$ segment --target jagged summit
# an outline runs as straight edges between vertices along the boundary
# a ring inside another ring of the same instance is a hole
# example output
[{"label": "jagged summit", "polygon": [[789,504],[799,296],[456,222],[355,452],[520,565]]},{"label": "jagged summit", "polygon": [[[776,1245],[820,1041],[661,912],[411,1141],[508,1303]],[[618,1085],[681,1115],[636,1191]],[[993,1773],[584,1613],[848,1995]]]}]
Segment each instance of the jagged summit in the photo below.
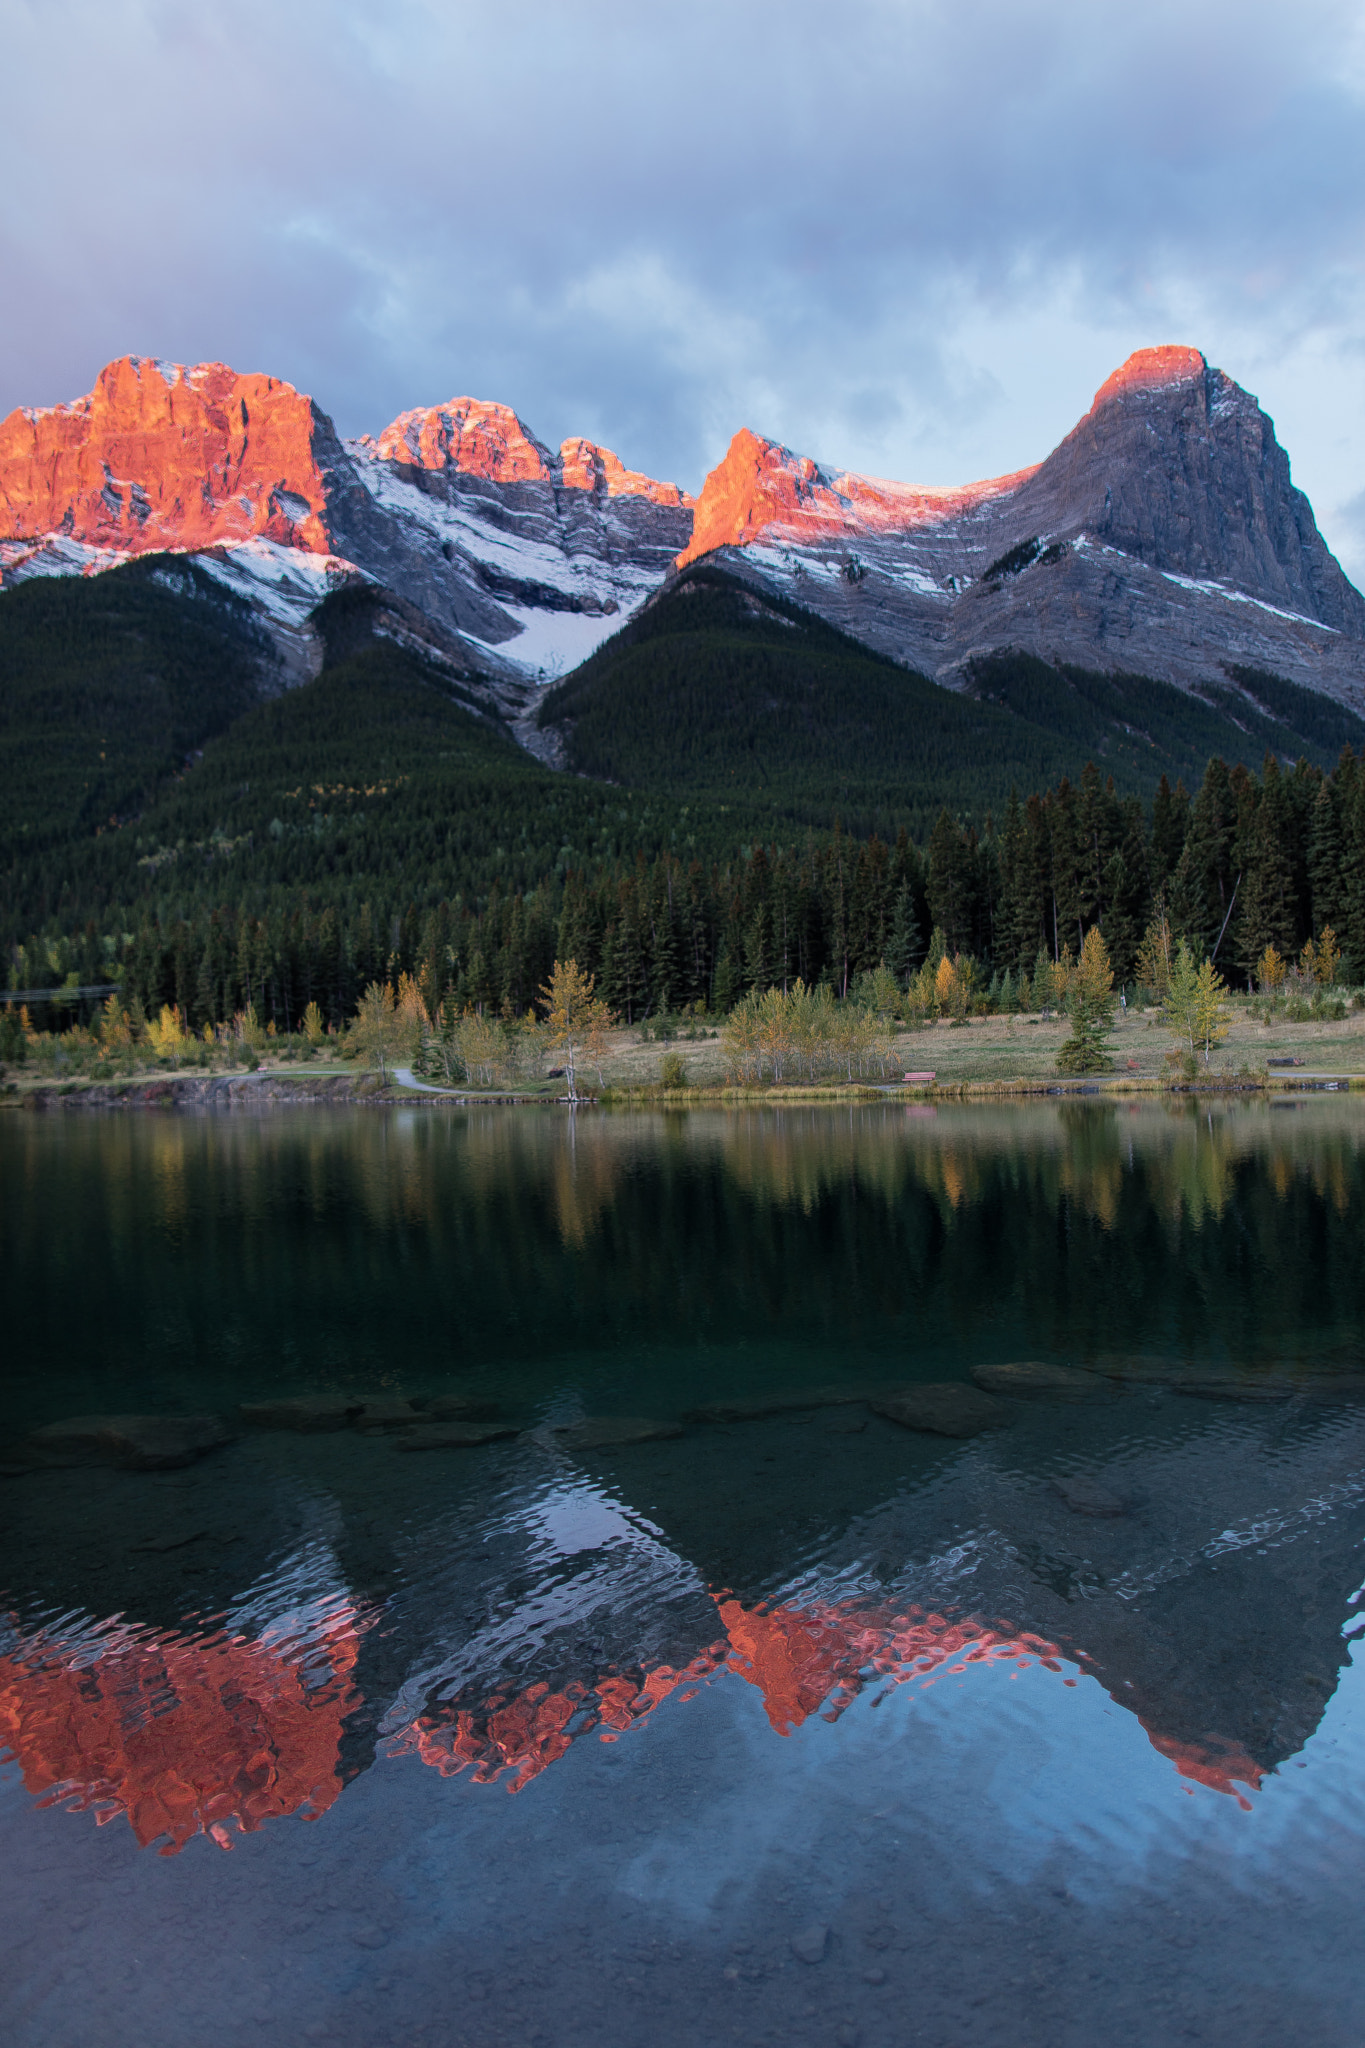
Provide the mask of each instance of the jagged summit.
[{"label": "jagged summit", "polygon": [[1258,401],[1191,347],[1169,345],[1135,352],[1100,388],[1086,414],[1043,463],[1005,477],[933,491],[830,470],[747,431],[737,436],[699,495],[691,540],[676,568],[715,553],[736,573],[786,592],[866,643],[949,684],[961,683],[983,655],[1017,650],[1098,668],[1151,675],[1188,687],[1224,679],[1234,666],[1262,667],[1360,704],[1365,701],[1365,603],[1321,539],[1308,499],[1292,485],[1287,457]]},{"label": "jagged summit", "polygon": [[1365,706],[1365,603],[1326,547],[1269,419],[1254,398],[1191,346],[1169,344],[1137,351],[1102,384],[1078,424],[1040,464],[958,487],[923,487],[833,468],[744,428],[693,501],[679,486],[628,468],[614,452],[577,436],[552,452],[509,405],[464,397],[404,412],[378,434],[343,443],[316,402],[284,381],[211,363],[187,367],[131,355],[105,367],[89,395],[65,405],[14,411],[0,426],[0,581],[89,571],[151,549],[182,549],[249,597],[306,670],[309,615],[320,597],[346,577],[365,577],[401,598],[438,657],[483,680],[507,710],[526,703],[526,686],[570,671],[674,573],[709,555],[749,582],[781,592],[872,647],[951,686],[969,685],[978,658],[1007,650],[1199,687],[1240,666],[1261,668]]},{"label": "jagged summit", "polygon": [[130,355],[105,366],[89,394],[62,406],[18,409],[0,424],[0,581],[91,571],[152,550],[202,554],[209,571],[252,600],[301,674],[310,668],[308,616],[321,597],[350,577],[370,578],[412,606],[435,656],[483,677],[508,710],[525,681],[571,668],[658,583],[691,530],[690,501],[679,488],[627,468],[613,451],[576,437],[553,456],[508,406],[466,398],[404,413],[379,435],[344,445],[315,401],[280,379],[239,373],[220,362],[186,366]]},{"label": "jagged summit", "polygon": [[1202,379],[1208,372],[1207,360],[1199,350],[1183,345],[1161,345],[1136,351],[1113,372],[1096,393],[1090,409],[1091,415],[1112,399],[1131,392],[1154,391]]},{"label": "jagged summit", "polygon": [[379,458],[431,472],[451,471],[500,483],[541,482],[618,497],[637,496],[659,505],[689,507],[694,501],[676,485],[627,469],[614,452],[579,436],[564,440],[557,456],[538,440],[509,406],[458,396],[439,406],[414,409],[400,414],[377,438],[361,437],[359,445]]},{"label": "jagged summit", "polygon": [[1014,490],[1033,470],[956,487],[917,486],[850,472],[835,472],[743,428],[733,439],[722,463],[708,475],[697,505],[692,540],[677,560],[679,568],[720,547],[747,547],[763,541],[788,542],[808,538],[856,538],[864,534],[906,532],[958,518],[984,502]]}]

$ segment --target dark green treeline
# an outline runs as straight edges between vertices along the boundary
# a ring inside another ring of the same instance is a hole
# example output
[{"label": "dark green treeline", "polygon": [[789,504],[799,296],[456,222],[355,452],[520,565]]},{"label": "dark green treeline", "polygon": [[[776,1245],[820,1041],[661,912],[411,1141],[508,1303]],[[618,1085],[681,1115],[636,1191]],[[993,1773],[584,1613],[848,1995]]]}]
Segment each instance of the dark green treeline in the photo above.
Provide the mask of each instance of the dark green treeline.
[{"label": "dark green treeline", "polygon": [[[1243,987],[1267,944],[1289,958],[1329,924],[1343,947],[1346,978],[1365,981],[1365,763],[1348,749],[1329,775],[1304,762],[1286,771],[1269,755],[1259,776],[1213,759],[1194,798],[1163,779],[1149,812],[1088,766],[1079,780],[1019,801],[979,831],[941,814],[926,846],[854,840],[838,830],[789,848],[756,846],[711,864],[663,853],[558,874],[529,891],[424,907],[376,898],[351,912],[307,897],[258,917],[228,906],[164,921],[148,917],[123,951],[124,998],[149,1012],[175,1002],[197,1028],[253,1004],[262,1022],[293,1029],[311,1001],[335,1024],[349,1016],[368,981],[408,971],[457,1003],[525,1011],[558,954],[592,970],[605,997],[628,1023],[700,1003],[722,1012],[751,989],[802,979],[846,993],[860,973],[884,962],[901,981],[921,963],[935,928],[951,952],[972,953],[989,973],[1031,971],[1040,949],[1053,958],[1098,922],[1121,980],[1131,980],[1143,930],[1161,902],[1174,928]],[[108,965],[107,944],[92,926],[64,943],[63,966],[84,982]],[[37,942],[14,961],[19,977],[38,968]]]}]

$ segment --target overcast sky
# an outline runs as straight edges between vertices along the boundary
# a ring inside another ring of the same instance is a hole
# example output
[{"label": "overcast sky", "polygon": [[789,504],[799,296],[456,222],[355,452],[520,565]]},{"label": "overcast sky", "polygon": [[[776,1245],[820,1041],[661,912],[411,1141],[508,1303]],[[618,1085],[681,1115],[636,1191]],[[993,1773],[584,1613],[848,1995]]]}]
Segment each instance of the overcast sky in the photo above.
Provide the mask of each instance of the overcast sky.
[{"label": "overcast sky", "polygon": [[107,358],[130,351],[274,372],[312,393],[345,434],[381,428],[400,409],[462,393],[509,402],[546,442],[581,432],[694,491],[741,424],[837,465],[928,484],[963,481],[1039,460],[1074,423],[1109,370],[1139,345],[1188,341],[1262,399],[1344,565],[1365,582],[1365,18],[1358,0],[1144,0],[1142,5],[916,0],[490,0],[0,0],[5,116],[0,246],[0,410],[81,394]]}]

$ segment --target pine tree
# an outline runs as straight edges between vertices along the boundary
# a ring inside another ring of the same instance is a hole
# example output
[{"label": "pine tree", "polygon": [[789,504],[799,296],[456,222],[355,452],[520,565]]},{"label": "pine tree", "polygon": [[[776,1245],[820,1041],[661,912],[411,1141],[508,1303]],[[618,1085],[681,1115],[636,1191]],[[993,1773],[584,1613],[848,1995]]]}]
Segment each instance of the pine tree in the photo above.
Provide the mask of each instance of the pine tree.
[{"label": "pine tree", "polygon": [[943,931],[946,945],[951,952],[970,949],[973,937],[972,918],[973,908],[969,850],[964,834],[944,808],[940,812],[929,841],[927,885],[929,911],[935,927]]},{"label": "pine tree", "polygon": [[1225,922],[1236,884],[1236,871],[1233,866],[1233,845],[1238,822],[1236,797],[1227,765],[1216,756],[1210,760],[1199,791],[1190,809],[1187,833],[1171,885],[1170,900],[1172,924],[1201,954],[1212,951]]},{"label": "pine tree", "polygon": [[1324,778],[1314,801],[1309,834],[1309,872],[1311,891],[1311,924],[1315,930],[1328,923],[1339,929],[1345,929],[1347,923],[1346,878],[1343,872],[1343,838],[1341,824],[1341,793],[1332,778]]},{"label": "pine tree", "polygon": [[[1236,956],[1251,978],[1257,961],[1268,945],[1287,955],[1297,950],[1289,806],[1277,762],[1267,753],[1259,793],[1249,783],[1238,849],[1241,865],[1238,909],[1236,919]],[[1218,944],[1216,933],[1208,951]]]},{"label": "pine tree", "polygon": [[1184,846],[1189,819],[1190,802],[1182,780],[1178,780],[1175,791],[1171,791],[1167,776],[1163,772],[1153,806],[1150,852],[1150,884],[1155,896],[1165,890],[1179,863]]},{"label": "pine tree", "polygon": [[913,888],[907,879],[900,887],[895,900],[891,931],[886,953],[886,964],[901,988],[907,987],[909,979],[923,956],[924,941],[916,910]]}]

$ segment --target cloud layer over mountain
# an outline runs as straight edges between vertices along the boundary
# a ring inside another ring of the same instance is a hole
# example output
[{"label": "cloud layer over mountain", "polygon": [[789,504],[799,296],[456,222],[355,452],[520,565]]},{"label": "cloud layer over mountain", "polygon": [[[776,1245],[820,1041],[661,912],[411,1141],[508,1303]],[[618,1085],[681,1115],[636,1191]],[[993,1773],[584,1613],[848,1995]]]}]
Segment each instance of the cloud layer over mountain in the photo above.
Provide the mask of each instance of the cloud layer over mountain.
[{"label": "cloud layer over mountain", "polygon": [[1188,340],[1262,397],[1347,568],[1365,574],[1365,276],[1365,44],[1357,7],[1321,0],[1291,11],[1254,0],[1153,0],[1144,10],[851,0],[847,6],[700,1],[685,9],[421,0],[228,0],[209,10],[165,0],[0,0],[8,67],[9,180],[0,220],[0,411],[88,389],[101,362],[127,349],[267,370],[322,395],[344,433],[376,429],[403,408],[464,392],[510,402],[546,441],[591,434],[633,464],[696,489],[740,423],[854,469],[941,484],[1040,459],[1076,419],[1077,400],[1135,346]]}]

